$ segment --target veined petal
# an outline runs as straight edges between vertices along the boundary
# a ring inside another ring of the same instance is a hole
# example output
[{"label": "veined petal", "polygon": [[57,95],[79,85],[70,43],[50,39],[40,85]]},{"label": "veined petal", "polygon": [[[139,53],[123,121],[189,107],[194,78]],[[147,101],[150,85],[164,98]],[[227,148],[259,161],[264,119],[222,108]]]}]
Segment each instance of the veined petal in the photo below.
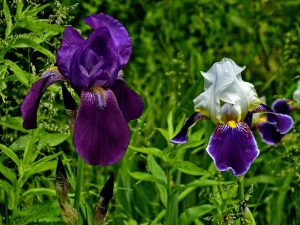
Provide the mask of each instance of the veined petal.
[{"label": "veined petal", "polygon": [[218,124],[215,130],[210,139],[207,149],[208,154],[211,156],[215,163],[216,167],[219,171],[231,170],[234,175],[239,176],[243,175],[248,171],[250,166],[259,154],[259,150],[253,135],[248,125],[244,122],[239,122],[241,123],[237,123],[235,128],[230,127],[229,125],[223,124]]},{"label": "veined petal", "polygon": [[117,79],[111,88],[111,89],[115,95],[119,106],[126,120],[128,121],[139,118],[143,112],[144,106],[143,102],[140,96],[130,89],[123,80],[119,79]]},{"label": "veined petal", "polygon": [[288,104],[290,100],[278,99],[277,100],[273,102],[272,106],[272,110],[277,113],[286,114],[290,114],[292,110],[291,106]]},{"label": "veined petal", "polygon": [[287,115],[277,113],[273,113],[269,112],[267,116],[268,116],[268,122],[275,125],[277,130],[278,131],[282,134],[284,134],[288,132],[293,126],[293,121],[292,117],[291,117]]},{"label": "veined petal", "polygon": [[267,106],[263,104],[261,104],[252,111],[252,113],[261,113],[259,112],[266,113],[267,115],[267,119],[268,123],[272,124],[276,127],[277,131],[284,135],[286,133],[292,128],[293,124],[293,118],[288,115],[278,113],[274,112]]},{"label": "veined petal", "polygon": [[257,129],[262,139],[265,143],[270,145],[274,145],[280,142],[282,138],[284,135],[277,131],[276,126],[272,125],[274,124],[266,123],[267,122],[263,123],[258,123],[256,126]]},{"label": "veined petal", "polygon": [[187,142],[188,138],[188,131],[191,126],[195,124],[198,120],[207,119],[209,118],[205,116],[200,113],[197,112],[193,114],[187,119],[186,119],[183,126],[179,132],[175,137],[171,139],[171,142],[174,144],[181,144]]},{"label": "veined petal", "polygon": [[90,164],[106,166],[117,162],[122,158],[129,143],[130,135],[130,131],[127,123],[118,105],[116,98],[111,90],[103,90],[103,93],[95,93],[83,91],[81,93],[81,100],[75,124],[74,133],[74,142],[76,150],[81,157]]},{"label": "veined petal", "polygon": [[102,13],[99,13],[85,18],[85,22],[95,30],[96,30],[102,27],[106,27],[110,32],[113,39],[116,47],[119,51],[120,61],[121,59],[121,64],[123,65],[127,64],[131,54],[131,49],[132,47],[131,40],[127,31],[125,27],[117,20],[109,16]]},{"label": "veined petal", "polygon": [[23,101],[21,107],[21,112],[23,119],[23,127],[26,129],[33,129],[37,127],[37,112],[40,101],[43,94],[47,87],[54,83],[55,82],[59,81],[63,81],[66,79],[58,72],[57,68],[52,68],[50,69],[44,73],[41,79],[34,83],[31,89]]}]

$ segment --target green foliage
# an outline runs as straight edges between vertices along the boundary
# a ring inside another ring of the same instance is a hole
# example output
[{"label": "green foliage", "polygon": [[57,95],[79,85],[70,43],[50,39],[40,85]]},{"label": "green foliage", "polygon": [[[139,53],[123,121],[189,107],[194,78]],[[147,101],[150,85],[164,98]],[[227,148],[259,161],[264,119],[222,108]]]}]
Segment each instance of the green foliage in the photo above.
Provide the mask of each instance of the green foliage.
[{"label": "green foliage", "polygon": [[277,98],[291,98],[300,77],[299,51],[300,41],[300,1],[246,1],[230,0],[219,1],[175,0],[171,1],[91,0],[78,3],[72,0],[62,1],[43,1],[3,0],[0,4],[0,194],[0,224],[61,224],[57,199],[54,187],[55,169],[58,155],[62,156],[70,180],[69,201],[73,206],[75,198],[77,156],[74,149],[60,93],[60,87],[53,85],[44,93],[38,115],[38,129],[28,131],[23,128],[19,108],[22,100],[31,86],[48,67],[53,66],[65,24],[81,29],[83,35],[87,35],[91,29],[81,21],[84,17],[100,11],[119,19],[129,31],[133,44],[133,56],[124,71],[124,76],[129,86],[142,96],[145,104],[145,110],[141,118],[130,123],[131,131],[131,143],[123,159],[118,164],[104,168],[84,165],[82,187],[79,206],[79,224],[92,224],[93,210],[101,189],[112,171],[116,177],[114,196],[108,215],[107,224],[146,225],[173,224],[240,224],[244,215],[240,208],[246,202],[257,224],[300,224],[299,204],[300,164],[300,111],[292,112],[295,124],[293,130],[276,146],[268,146],[257,139],[261,153],[245,177],[245,195],[243,199],[238,194],[237,180],[229,172],[219,173],[205,150],[214,125],[206,121],[200,122],[191,129],[188,143],[175,146],[168,141],[178,132],[186,117],[193,113],[192,101],[203,89],[203,80],[199,71],[206,71],[214,62],[226,57],[234,59],[238,64],[248,66],[242,78],[253,83],[260,96],[265,96],[269,105]]}]

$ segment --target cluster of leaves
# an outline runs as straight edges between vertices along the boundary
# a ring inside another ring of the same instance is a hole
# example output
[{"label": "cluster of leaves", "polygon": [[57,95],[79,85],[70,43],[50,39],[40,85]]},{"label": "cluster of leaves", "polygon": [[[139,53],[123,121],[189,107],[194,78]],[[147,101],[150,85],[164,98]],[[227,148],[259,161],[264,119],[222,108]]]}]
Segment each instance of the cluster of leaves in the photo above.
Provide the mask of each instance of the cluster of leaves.
[{"label": "cluster of leaves", "polygon": [[[93,204],[97,201],[99,190],[107,179],[109,172],[114,172],[117,176],[112,206],[107,219],[108,224],[124,224],[128,225],[143,224],[240,224],[240,200],[237,194],[236,179],[229,173],[218,173],[205,150],[213,125],[208,122],[201,122],[193,128],[188,143],[174,147],[169,141],[179,129],[187,115],[193,111],[192,99],[203,90],[203,82],[199,70],[206,71],[212,63],[224,57],[230,57],[240,65],[248,65],[243,79],[254,83],[259,95],[265,95],[269,103],[277,97],[291,98],[300,74],[299,57],[300,32],[299,1],[244,1],[232,0],[218,1],[176,0],[172,1],[90,0],[82,2],[75,7],[75,1],[69,0],[62,3],[55,1],[41,4],[19,0],[11,2],[3,0],[0,16],[0,134],[0,213],[4,223],[17,224],[61,224],[58,205],[54,189],[54,173],[57,155],[63,155],[71,186],[75,184],[76,159],[61,99],[59,86],[50,87],[44,95],[39,112],[39,128],[28,132],[22,128],[19,107],[28,90],[46,68],[53,65],[64,25],[71,24],[75,27],[80,27],[83,34],[88,34],[88,27],[81,21],[84,17],[100,11],[119,19],[129,31],[133,44],[133,56],[124,73],[129,86],[142,96],[145,103],[144,116],[130,124],[132,133],[130,146],[121,162],[113,166],[102,168],[85,165],[84,182],[81,199],[80,224],[91,224]],[[299,186],[300,182],[299,139],[300,115],[294,112],[295,125],[293,131],[285,137],[281,144],[269,147],[259,141],[260,155],[245,178],[245,187],[247,203],[258,224],[300,224]]]}]

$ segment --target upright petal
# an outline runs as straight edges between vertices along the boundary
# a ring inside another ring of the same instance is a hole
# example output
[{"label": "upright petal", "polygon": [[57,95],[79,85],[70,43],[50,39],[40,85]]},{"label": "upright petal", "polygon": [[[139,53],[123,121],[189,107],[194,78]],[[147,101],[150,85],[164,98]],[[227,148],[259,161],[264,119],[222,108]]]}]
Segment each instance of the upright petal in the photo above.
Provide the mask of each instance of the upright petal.
[{"label": "upright petal", "polygon": [[191,115],[188,119],[186,119],[183,126],[179,132],[175,137],[171,139],[171,142],[174,144],[180,144],[184,143],[188,141],[188,132],[189,128],[193,125],[199,120],[203,119],[207,119],[209,118],[205,116],[200,113],[196,112],[195,113]]},{"label": "upright petal", "polygon": [[276,126],[273,126],[275,125],[268,123],[264,122],[262,123],[258,123],[256,126],[257,129],[264,143],[271,145],[275,145],[275,144],[279,143],[284,135],[277,131]]},{"label": "upright petal", "polygon": [[215,130],[210,139],[207,149],[208,154],[211,156],[215,163],[217,170],[222,171],[231,170],[234,175],[239,176],[244,174],[248,171],[250,166],[259,154],[259,150],[253,135],[248,125],[244,122],[239,122],[241,123],[237,123],[235,128],[230,127],[229,125],[223,124],[218,124]]},{"label": "upright petal", "polygon": [[220,115],[222,106],[227,103],[233,105],[238,111],[238,121],[243,121],[246,116],[248,111],[252,110],[254,106],[255,107],[260,103],[253,85],[250,83],[243,81],[241,77],[241,73],[245,68],[237,65],[234,61],[230,59],[225,58],[218,62],[214,63],[212,67],[206,72],[201,72],[204,78],[204,90],[206,90],[194,99],[194,108],[209,116],[212,121],[217,124],[223,122]]},{"label": "upright petal", "polygon": [[298,104],[300,104],[300,79],[298,82],[297,88],[293,94],[293,100]]},{"label": "upright petal", "polygon": [[58,67],[61,74],[65,77],[66,77],[70,79],[71,75],[70,72],[72,69],[72,63],[74,60],[75,55],[76,57],[76,52],[80,51],[80,50],[83,46],[85,41],[76,30],[69,26],[65,28],[64,35],[63,34],[62,43],[60,49],[58,50],[57,59],[56,63]]},{"label": "upright petal", "polygon": [[128,61],[130,57],[132,48],[131,40],[127,31],[123,25],[117,20],[109,16],[102,13],[99,13],[85,18],[85,22],[95,30],[100,29],[98,28],[104,27],[108,28],[111,34],[116,46],[119,50],[119,54],[121,59],[121,64],[123,65],[127,64]]},{"label": "upright petal", "polygon": [[76,150],[81,157],[89,163],[95,165],[99,164],[105,166],[115,163],[122,158],[129,143],[130,133],[127,122],[119,108],[116,98],[111,90],[102,91],[104,93],[95,93],[83,91],[81,93],[81,101],[75,124],[74,133],[74,142]]},{"label": "upright petal", "polygon": [[111,89],[115,95],[118,102],[118,104],[123,114],[123,115],[127,121],[139,118],[143,112],[144,106],[143,102],[140,96],[133,91],[126,85],[125,81],[119,79],[112,85]]},{"label": "upright petal", "polygon": [[46,88],[55,82],[65,80],[60,74],[56,68],[51,68],[50,70],[46,71],[41,79],[34,83],[31,89],[27,95],[22,103],[21,108],[21,112],[23,119],[23,127],[26,129],[32,129],[37,127],[37,112],[40,101],[41,98]]}]

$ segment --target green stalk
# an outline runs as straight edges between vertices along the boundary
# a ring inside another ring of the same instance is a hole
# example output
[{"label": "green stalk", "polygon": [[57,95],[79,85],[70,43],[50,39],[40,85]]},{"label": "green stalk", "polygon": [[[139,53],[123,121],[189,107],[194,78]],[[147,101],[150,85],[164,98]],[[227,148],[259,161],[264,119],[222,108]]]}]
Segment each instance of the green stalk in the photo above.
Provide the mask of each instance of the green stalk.
[{"label": "green stalk", "polygon": [[[241,177],[237,177],[238,189],[238,195],[240,202],[240,212],[242,216],[243,212],[244,208],[243,210],[244,200],[244,176],[239,176]],[[244,221],[243,217],[241,216],[240,219],[240,224],[243,225],[244,225]]]},{"label": "green stalk", "polygon": [[78,156],[77,168],[76,185],[75,190],[74,207],[78,213],[79,214],[80,197],[81,193],[82,184],[83,178],[83,173],[84,161]]},{"label": "green stalk", "polygon": [[237,178],[238,184],[238,195],[241,201],[242,200],[244,199],[244,176],[241,176]]}]

